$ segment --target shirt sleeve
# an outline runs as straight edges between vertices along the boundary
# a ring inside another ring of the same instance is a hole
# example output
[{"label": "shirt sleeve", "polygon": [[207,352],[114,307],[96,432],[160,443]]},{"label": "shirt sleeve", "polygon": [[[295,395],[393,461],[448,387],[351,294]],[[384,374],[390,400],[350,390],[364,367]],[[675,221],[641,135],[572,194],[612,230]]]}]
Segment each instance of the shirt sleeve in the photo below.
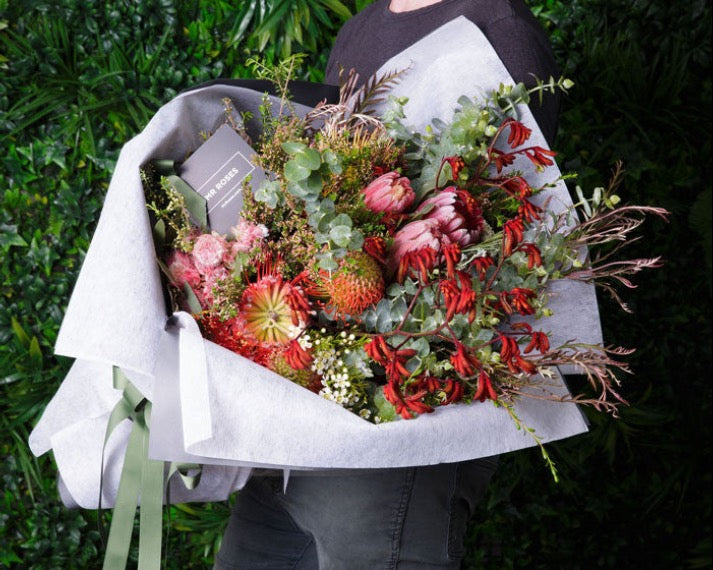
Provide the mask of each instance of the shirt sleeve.
[{"label": "shirt sleeve", "polygon": [[[546,81],[551,77],[558,78],[560,73],[546,35],[541,28],[521,18],[508,17],[497,20],[489,24],[483,31],[515,81],[524,83],[528,88],[536,85],[537,79]],[[557,130],[561,94],[557,90],[554,94],[544,93],[541,105],[538,95],[533,98],[529,106],[548,143],[553,145]]]}]

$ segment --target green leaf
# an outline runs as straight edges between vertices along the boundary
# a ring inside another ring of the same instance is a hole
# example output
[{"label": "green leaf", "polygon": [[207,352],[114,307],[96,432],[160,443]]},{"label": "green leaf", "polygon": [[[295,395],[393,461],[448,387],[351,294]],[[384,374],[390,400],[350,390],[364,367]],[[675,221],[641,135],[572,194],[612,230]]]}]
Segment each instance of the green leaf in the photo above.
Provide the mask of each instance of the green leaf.
[{"label": "green leaf", "polygon": [[37,363],[42,363],[42,353],[40,347],[39,342],[36,336],[33,336],[30,342],[28,353],[31,359]]},{"label": "green leaf", "polygon": [[351,238],[351,228],[346,226],[335,226],[330,229],[329,234],[330,240],[336,244],[341,247],[346,247],[349,245]]},{"label": "green leaf", "polygon": [[312,171],[320,169],[321,163],[321,156],[319,152],[314,149],[306,148],[306,149],[297,153],[296,154],[294,159],[296,163],[305,168]]},{"label": "green leaf", "polygon": [[29,337],[20,324],[18,320],[14,316],[11,319],[11,326],[16,337],[19,341],[23,347],[28,348],[31,342]]},{"label": "green leaf", "polygon": [[292,141],[288,141],[281,144],[282,149],[288,154],[293,155],[304,151],[308,149],[307,145],[301,142]]},{"label": "green leaf", "polygon": [[374,403],[377,409],[377,413],[382,422],[392,421],[397,418],[396,411],[394,407],[385,397],[381,388],[379,387],[374,394]]},{"label": "green leaf", "polygon": [[342,213],[335,217],[332,223],[334,225],[347,226],[345,227],[351,228],[353,224],[350,216],[346,214]]},{"label": "green leaf", "polygon": [[255,191],[254,196],[257,201],[267,204],[273,210],[281,201],[283,197],[280,183],[276,181],[263,180],[259,186]]},{"label": "green leaf", "polygon": [[331,173],[337,175],[341,174],[343,170],[341,160],[336,152],[329,150],[323,151],[322,158],[327,165]]},{"label": "green leaf", "polygon": [[201,313],[202,309],[199,301],[192,288],[187,283],[183,283],[183,293],[188,304],[190,309],[191,313],[195,315]]},{"label": "green leaf", "polygon": [[8,252],[9,249],[14,246],[26,247],[28,244],[17,232],[17,226],[13,225],[0,225],[0,247],[4,252]]},{"label": "green leaf", "polygon": [[339,266],[336,260],[334,260],[331,256],[325,255],[321,255],[323,256],[318,256],[319,262],[319,267],[326,271],[332,271],[337,270]]},{"label": "green leaf", "polygon": [[363,246],[364,242],[364,238],[362,232],[357,229],[352,229],[349,245],[347,246],[349,250],[354,251],[360,250]]},{"label": "green leaf", "polygon": [[302,165],[297,160],[293,159],[285,163],[284,171],[284,175],[287,180],[293,182],[299,182],[308,178],[311,174],[311,170]]}]

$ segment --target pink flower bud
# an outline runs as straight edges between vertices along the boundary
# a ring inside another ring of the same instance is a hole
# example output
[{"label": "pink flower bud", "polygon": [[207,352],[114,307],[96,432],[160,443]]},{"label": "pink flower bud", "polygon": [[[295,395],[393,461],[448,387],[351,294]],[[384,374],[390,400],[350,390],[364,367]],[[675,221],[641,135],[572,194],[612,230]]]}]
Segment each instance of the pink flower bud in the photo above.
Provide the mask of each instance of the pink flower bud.
[{"label": "pink flower bud", "polygon": [[214,288],[219,282],[228,278],[229,274],[226,268],[219,266],[210,270],[205,276],[203,287],[194,291],[201,305],[204,309],[208,309],[215,303]]},{"label": "pink flower bud", "polygon": [[415,194],[411,187],[410,181],[406,177],[402,177],[396,172],[389,172],[379,177],[373,181],[363,190],[364,196],[364,201],[368,209],[376,213],[399,214],[406,210],[413,202],[415,198]]},{"label": "pink flower bud", "polygon": [[186,283],[192,288],[197,287],[201,281],[201,277],[192,260],[191,256],[180,251],[176,250],[169,255],[167,262],[169,271],[174,282],[178,287],[182,287]]},{"label": "pink flower bud", "polygon": [[233,258],[237,252],[248,252],[258,245],[260,241],[267,237],[268,231],[264,225],[260,224],[254,224],[241,218],[238,223],[239,224],[230,230],[235,238],[235,242],[231,246]]},{"label": "pink flower bud", "polygon": [[197,269],[202,274],[206,274],[212,269],[221,264],[228,248],[228,243],[224,238],[217,234],[202,234],[197,238],[192,251],[193,260]]}]

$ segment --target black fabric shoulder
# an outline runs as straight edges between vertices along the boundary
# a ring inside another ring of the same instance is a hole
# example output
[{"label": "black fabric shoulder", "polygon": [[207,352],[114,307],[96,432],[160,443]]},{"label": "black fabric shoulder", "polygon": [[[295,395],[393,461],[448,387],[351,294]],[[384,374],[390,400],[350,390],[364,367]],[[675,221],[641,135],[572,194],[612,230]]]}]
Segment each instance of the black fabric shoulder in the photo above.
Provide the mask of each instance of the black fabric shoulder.
[{"label": "black fabric shoulder", "polygon": [[[290,82],[288,87],[293,101],[297,103],[311,107],[315,107],[319,102],[336,103],[339,99],[339,90],[336,86],[299,80],[295,80]],[[216,79],[195,86],[182,91],[181,93],[190,92],[202,88],[214,85],[226,85],[251,89],[263,93],[267,93],[271,95],[278,95],[275,87],[273,83],[267,80],[249,79]]]}]

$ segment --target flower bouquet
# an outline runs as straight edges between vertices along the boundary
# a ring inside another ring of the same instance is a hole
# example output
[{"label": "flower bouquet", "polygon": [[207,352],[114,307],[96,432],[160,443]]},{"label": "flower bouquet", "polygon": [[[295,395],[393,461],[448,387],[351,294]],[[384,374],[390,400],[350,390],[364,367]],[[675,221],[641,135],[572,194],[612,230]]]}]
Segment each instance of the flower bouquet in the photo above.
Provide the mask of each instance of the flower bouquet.
[{"label": "flower bouquet", "polygon": [[[621,358],[628,351],[572,341],[553,345],[547,331],[549,282],[563,279],[608,284],[659,263],[657,258],[619,261],[586,258],[587,246],[625,241],[646,213],[664,214],[657,207],[620,207],[612,186],[585,200],[580,189],[581,222],[574,207],[556,213],[537,197],[558,182],[557,178],[534,188],[515,163],[518,158],[540,173],[553,166],[555,152],[529,142],[532,130],[515,117],[518,106],[529,102],[530,92],[522,85],[501,85],[480,102],[462,96],[450,121],[436,121],[425,136],[404,125],[403,102],[392,97],[380,120],[367,111],[398,77],[398,73],[369,81],[360,91],[349,89],[355,77],[350,77],[337,104],[321,104],[305,115],[263,113],[263,132],[256,144],[255,164],[273,175],[256,185],[244,184],[242,213],[228,236],[196,226],[185,198],[149,167],[143,173],[153,221],[163,228],[159,253],[169,282],[173,309],[192,312],[205,338],[248,359],[374,423],[413,418],[450,404],[482,405],[487,400],[500,407],[521,427],[513,402],[520,396],[589,404],[612,413],[623,400],[616,390],[615,369],[628,370]],[[565,396],[550,389],[557,366],[573,365],[588,378],[593,394]],[[563,80],[541,85],[537,90],[568,89],[570,82]],[[232,125],[243,134],[239,117],[232,117]]]}]

